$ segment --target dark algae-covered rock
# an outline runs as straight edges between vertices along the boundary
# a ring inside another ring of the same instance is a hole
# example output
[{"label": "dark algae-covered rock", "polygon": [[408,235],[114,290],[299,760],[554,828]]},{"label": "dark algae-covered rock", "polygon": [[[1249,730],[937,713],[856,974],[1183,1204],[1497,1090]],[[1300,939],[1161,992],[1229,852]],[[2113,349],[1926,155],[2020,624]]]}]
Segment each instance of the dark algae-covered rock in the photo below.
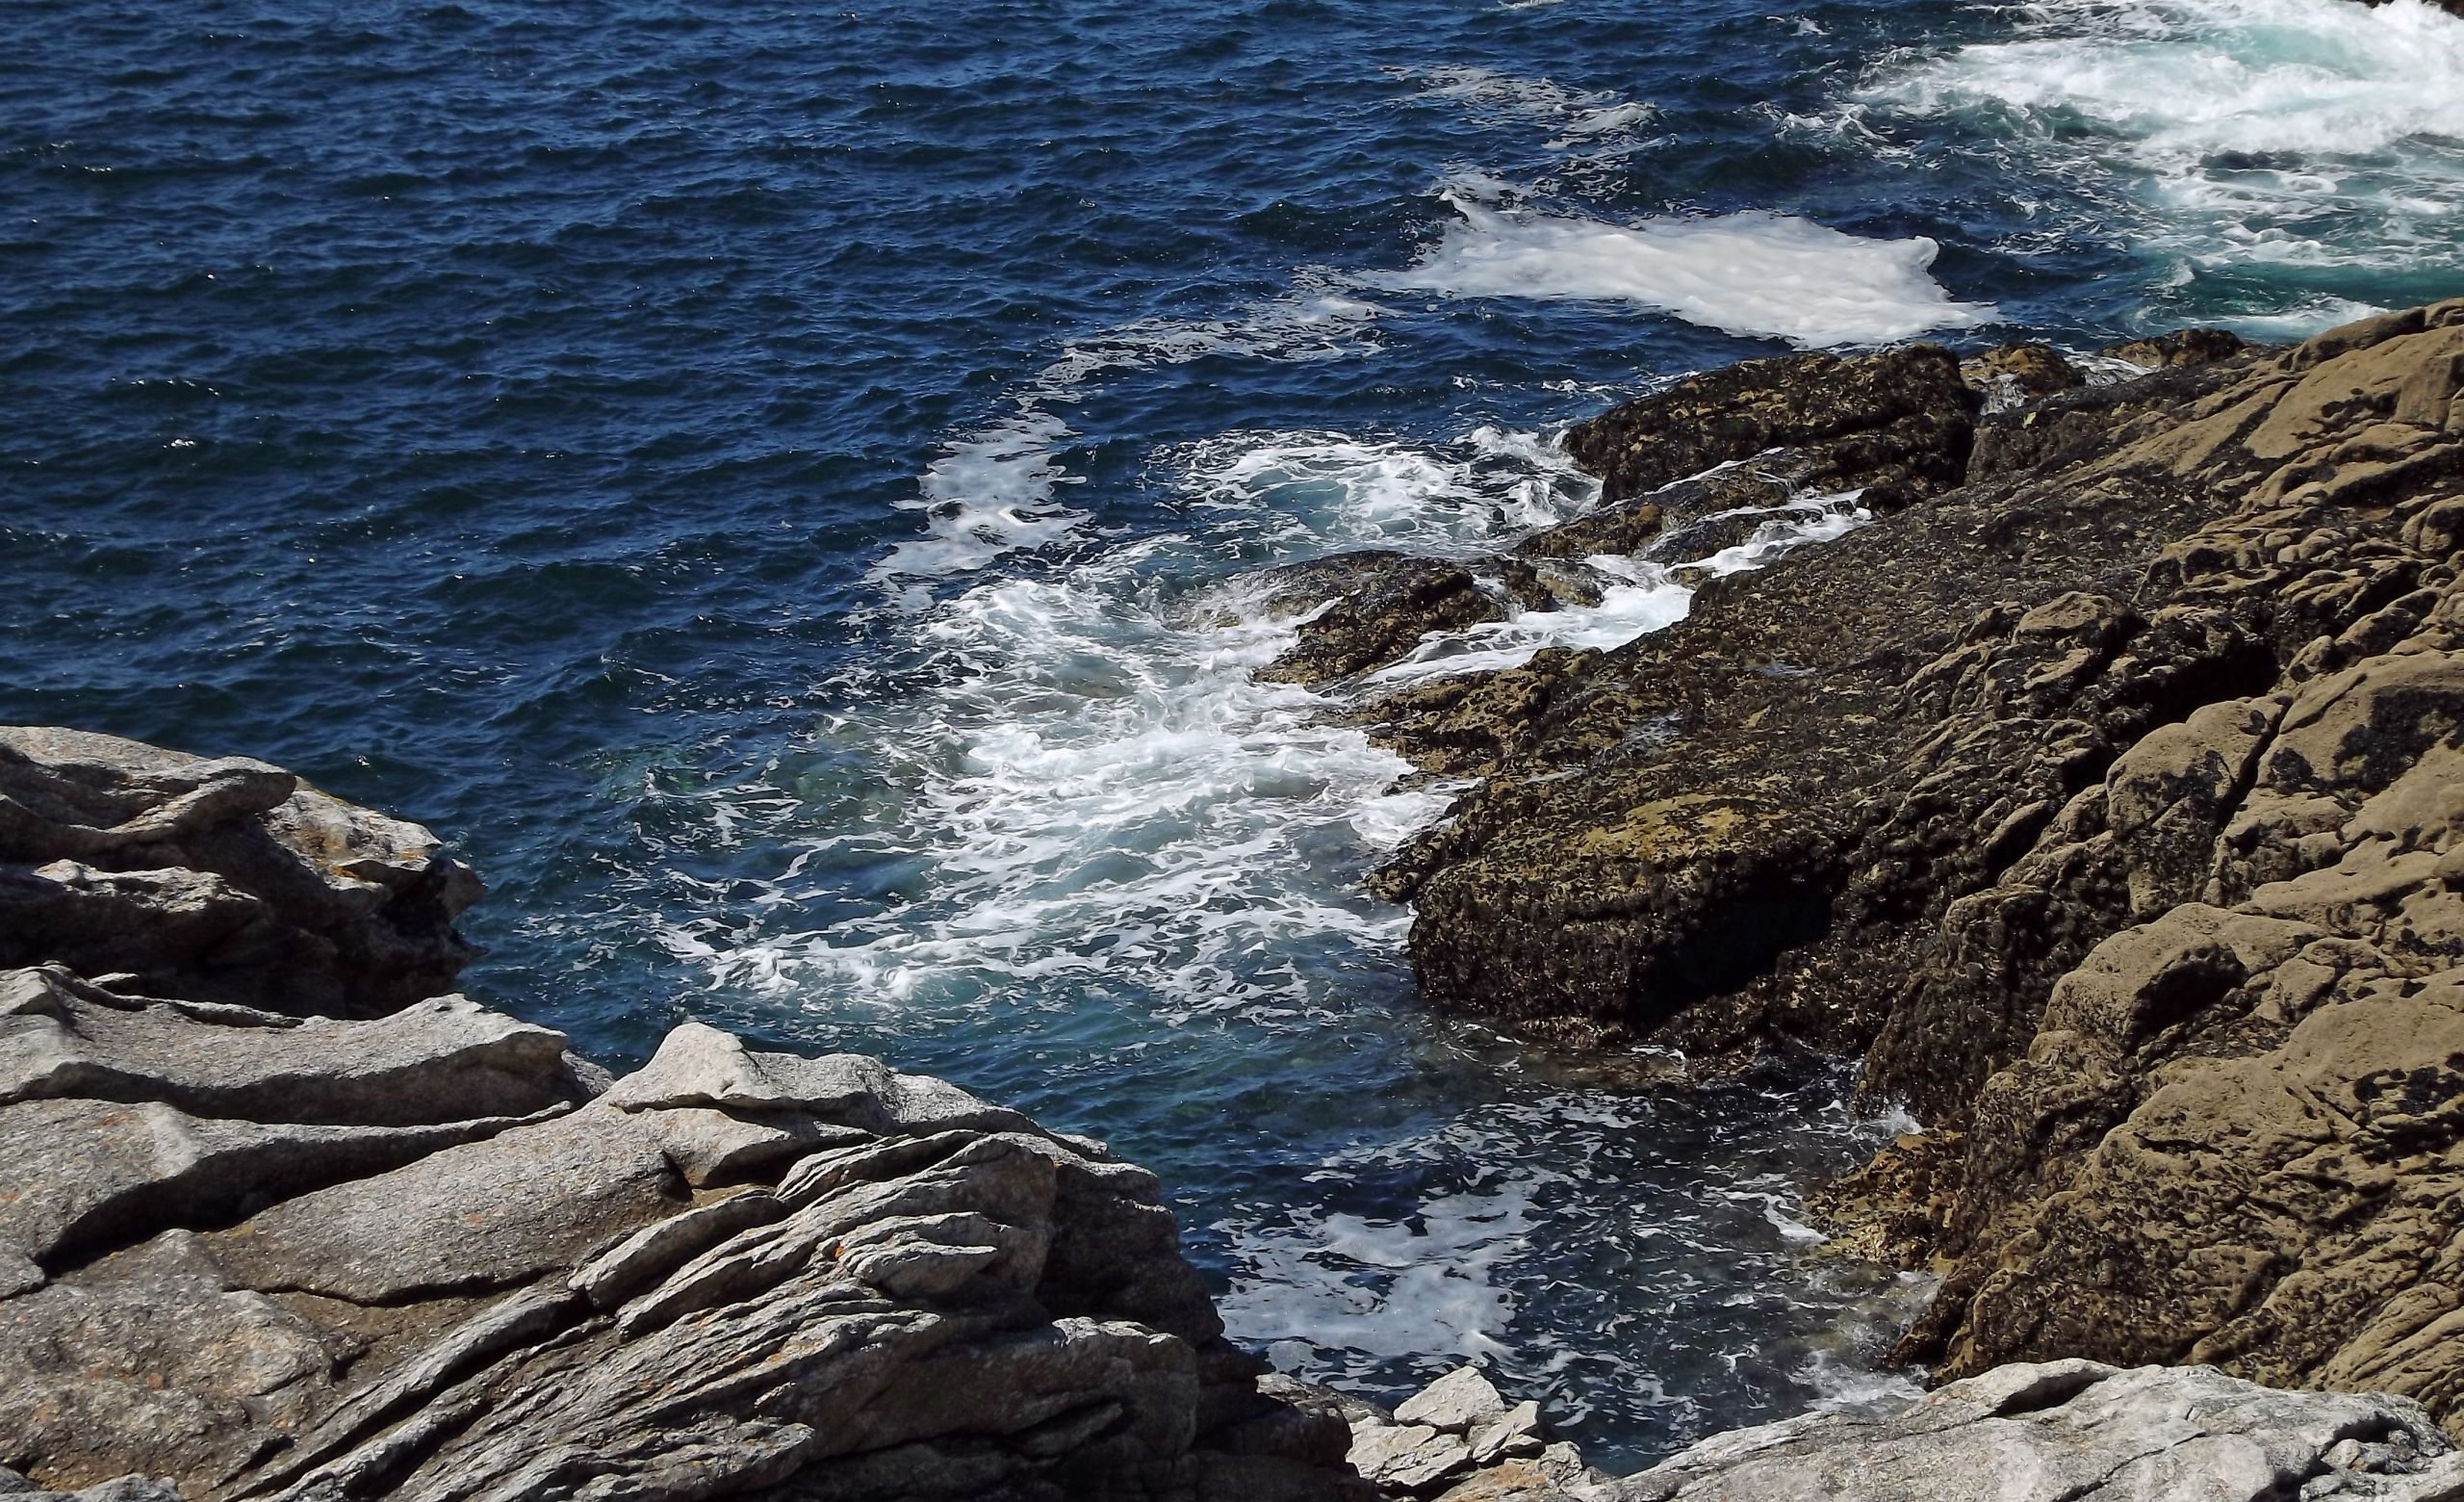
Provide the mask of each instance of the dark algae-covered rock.
[{"label": "dark algae-covered rock", "polygon": [[[2199,331],[2125,346],[2070,381],[2024,347],[1970,366],[1972,378],[2020,387],[1899,473],[1920,480],[1907,505],[1828,545],[1701,587],[1686,620],[1609,652],[1546,655],[1509,672],[1425,683],[1362,710],[1384,740],[1436,769],[1483,779],[1378,874],[1377,889],[1415,904],[1411,955],[1426,995],[1563,1041],[1651,1041],[1703,1055],[1743,1054],[1785,1039],[1865,1058],[1868,1096],[1909,1103],[1925,1124],[1822,1199],[1846,1246],[1947,1275],[1900,1354],[1952,1379],[2031,1360],[2206,1364],[2274,1385],[2398,1392],[2464,1426],[2464,301],[2383,316],[2281,350]],[[1757,466],[1865,473],[1785,450],[1841,451],[1799,365],[1753,363],[1669,389],[1665,422],[1613,415],[1578,433],[1577,452],[1620,495],[1773,443]],[[1872,366],[1844,400],[1874,433],[1921,432]],[[1916,350],[1894,378],[1929,382],[1936,355]]]},{"label": "dark algae-covered rock", "polygon": [[1964,466],[1977,397],[1963,381],[1957,357],[1938,346],[1917,345],[1871,355],[1845,357],[1820,352],[1751,361],[1694,376],[1575,427],[1566,436],[1567,448],[1581,464],[1604,480],[1604,503],[1610,505],[1714,469],[1782,450],[1772,468],[1790,482],[1819,491],[1868,488],[1906,501],[1959,482]]},{"label": "dark algae-covered rock", "polygon": [[1297,642],[1260,673],[1269,679],[1313,686],[1382,665],[1404,656],[1427,633],[1503,619],[1508,602],[1542,609],[1552,600],[1529,566],[1510,563],[1471,565],[1386,551],[1363,551],[1289,565],[1259,577],[1270,616],[1301,616]]}]

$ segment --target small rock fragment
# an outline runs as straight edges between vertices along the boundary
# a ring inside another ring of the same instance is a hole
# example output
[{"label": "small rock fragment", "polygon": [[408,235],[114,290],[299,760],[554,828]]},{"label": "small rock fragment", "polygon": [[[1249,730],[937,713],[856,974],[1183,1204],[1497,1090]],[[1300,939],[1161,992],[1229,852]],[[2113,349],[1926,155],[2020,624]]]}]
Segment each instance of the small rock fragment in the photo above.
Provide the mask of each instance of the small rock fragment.
[{"label": "small rock fragment", "polygon": [[1477,1368],[1467,1366],[1444,1376],[1396,1409],[1396,1418],[1406,1424],[1423,1424],[1452,1435],[1465,1435],[1480,1420],[1503,1416],[1508,1407],[1502,1395]]}]

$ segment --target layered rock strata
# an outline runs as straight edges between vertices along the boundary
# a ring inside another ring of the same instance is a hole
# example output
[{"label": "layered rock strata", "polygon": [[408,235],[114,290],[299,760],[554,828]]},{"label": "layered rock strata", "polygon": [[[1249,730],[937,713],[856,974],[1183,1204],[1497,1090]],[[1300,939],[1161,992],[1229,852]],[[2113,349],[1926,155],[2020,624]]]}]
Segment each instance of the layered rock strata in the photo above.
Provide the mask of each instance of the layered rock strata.
[{"label": "layered rock strata", "polygon": [[2423,1409],[2398,1398],[2279,1392],[2200,1369],[2119,1369],[2081,1360],[2014,1365],[1939,1389],[1906,1411],[1882,1419],[1823,1414],[1722,1435],[1604,1490],[1610,1502],[2314,1502],[2348,1498],[2391,1502],[2451,1502],[2464,1496],[2464,1460]]},{"label": "layered rock strata", "polygon": [[[1923,492],[1842,539],[1700,587],[1688,620],[1609,653],[1544,653],[1521,669],[1445,680],[1370,703],[1359,712],[1424,765],[1483,780],[1377,878],[1418,907],[1410,947],[1425,994],[1564,1042],[1670,1044],[1703,1059],[1789,1042],[1866,1057],[1869,1094],[1910,1103],[1926,1123],[1827,1202],[1849,1245],[1947,1273],[1944,1291],[1900,1353],[1956,1377],[2028,1359],[2208,1363],[2278,1385],[2399,1391],[2464,1424],[2464,301],[2380,317],[2278,350],[2187,335],[2114,353],[2152,370],[2106,384],[2071,384],[2033,353],[1972,365],[1979,381],[2035,381],[1911,416],[1884,397],[1895,355],[1760,361],[1637,401],[1573,440],[1617,497],[1701,466],[1742,463],[1868,481],[1905,472]],[[1805,421],[1825,382],[1846,393],[1839,425]]]},{"label": "layered rock strata", "polygon": [[0,1494],[36,1488],[101,1501],[587,1498],[1370,1498],[1345,1459],[1351,1434],[1332,1396],[1274,1378],[1228,1344],[1150,1174],[954,1088],[851,1054],[798,1058],[687,1023],[621,1081],[572,1057],[559,1035],[420,988],[448,984],[465,952],[449,920],[476,886],[422,830],[336,801],[260,763],[202,760],[62,730],[0,730],[0,821],[12,967],[0,980]]}]

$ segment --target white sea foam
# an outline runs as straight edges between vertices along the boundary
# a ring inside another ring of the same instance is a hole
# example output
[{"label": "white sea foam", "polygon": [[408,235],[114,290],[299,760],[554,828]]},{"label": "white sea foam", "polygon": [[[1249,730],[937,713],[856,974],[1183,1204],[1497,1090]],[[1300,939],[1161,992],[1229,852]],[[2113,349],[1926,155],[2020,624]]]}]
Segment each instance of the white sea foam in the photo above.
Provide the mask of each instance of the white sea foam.
[{"label": "white sea foam", "polygon": [[2051,0],[2012,13],[2016,36],[1886,65],[1861,90],[1840,123],[1869,109],[1886,128],[1891,115],[1959,117],[1989,140],[2010,142],[2038,179],[2110,173],[2135,188],[2146,222],[2127,227],[2136,245],[2193,266],[2247,268],[2295,275],[2363,269],[2402,273],[2464,266],[2464,22],[2417,0],[2364,7],[2340,0],[2167,0],[2122,6],[2095,0]]},{"label": "white sea foam", "polygon": [[871,573],[911,609],[925,609],[932,597],[925,581],[976,571],[1009,553],[1047,546],[1081,535],[1090,516],[1058,502],[1061,487],[1079,482],[1064,467],[1059,453],[1072,430],[1058,414],[1119,375],[1219,356],[1294,362],[1340,358],[1373,347],[1366,326],[1383,311],[1374,303],[1328,287],[1305,285],[1285,297],[1256,304],[1237,317],[1219,320],[1150,320],[1136,322],[1068,345],[1048,365],[1010,394],[1006,415],[951,442],[926,469],[916,497],[897,505],[924,514],[925,533],[889,550]]},{"label": "white sea foam", "polygon": [[1688,613],[1693,593],[1688,578],[1718,577],[1766,566],[1799,547],[1834,539],[1871,520],[1871,514],[1857,504],[1860,491],[1796,500],[1778,506],[1737,508],[1713,514],[1705,520],[1766,516],[1746,539],[1696,559],[1667,561],[1606,557],[1588,559],[1592,567],[1626,581],[1604,590],[1598,606],[1519,613],[1507,619],[1430,635],[1403,659],[1373,675],[1373,681],[1390,685],[1520,666],[1544,648],[1607,649],[1677,623]]},{"label": "white sea foam", "polygon": [[925,534],[897,546],[876,565],[879,577],[939,576],[974,570],[1012,550],[1047,545],[1074,534],[1087,519],[1086,513],[1054,503],[1060,487],[1076,481],[1060,467],[1058,448],[1071,433],[1064,422],[1048,413],[1028,409],[1009,421],[952,443],[925,471],[918,498],[902,505],[924,512]]},{"label": "white sea foam", "polygon": [[[881,778],[876,816],[809,836],[772,826],[766,837],[790,853],[773,914],[755,930],[708,916],[674,924],[667,943],[726,989],[862,997],[925,1015],[961,1016],[1017,982],[1139,992],[1172,1014],[1301,1015],[1326,1003],[1311,967],[1346,949],[1393,954],[1407,916],[1322,874],[1329,858],[1357,870],[1434,817],[1447,800],[1442,789],[1392,790],[1407,764],[1326,715],[1323,696],[1252,676],[1296,638],[1296,624],[1225,615],[1228,594],[1195,609],[1171,581],[1237,559],[1264,563],[1381,542],[1438,552],[1468,548],[1580,511],[1598,493],[1556,446],[1485,425],[1438,449],[1333,433],[1237,433],[1163,457],[1199,531],[1112,551],[1051,578],[989,580],[936,600],[904,626],[905,653],[880,675],[922,691],[855,693],[828,740]],[[916,868],[915,897],[818,927],[796,927],[798,873],[886,864]],[[996,471],[976,481],[985,494],[1038,482]],[[732,817],[763,826],[769,811],[745,805]]]},{"label": "white sea foam", "polygon": [[1980,325],[1995,317],[1991,307],[1956,301],[1928,273],[1938,247],[1928,239],[1886,241],[1855,237],[1799,219],[1757,212],[1700,219],[1658,219],[1632,225],[1487,205],[1455,188],[1445,194],[1461,218],[1414,267],[1376,278],[1384,286],[1456,296],[1629,302],[1738,335],[1776,337],[1808,347],[1885,343],[1931,330]]},{"label": "white sea foam", "polygon": [[1500,536],[1565,521],[1597,502],[1599,481],[1578,470],[1565,451],[1531,434],[1482,424],[1442,453],[1401,440],[1365,440],[1331,432],[1234,432],[1186,450],[1172,457],[1192,505],[1207,512],[1208,529],[1248,552],[1296,557],[1347,547],[1402,547],[1441,555],[1480,551]]},{"label": "white sea foam", "polygon": [[2320,0],[2168,0],[2121,7],[2105,0],[2051,0],[2027,13],[2033,37],[1978,44],[1886,78],[1869,92],[1915,111],[1938,111],[1992,103],[2046,118],[2059,111],[2125,140],[2152,162],[2171,165],[2221,154],[2300,153],[2355,156],[2389,150],[2426,136],[2464,141],[2464,24],[2421,0],[2400,0],[2375,8]]},{"label": "white sea foam", "polygon": [[1408,1221],[1340,1212],[1245,1235],[1240,1248],[1242,1270],[1218,1307],[1229,1330],[1245,1342],[1268,1347],[1329,1348],[1377,1356],[1399,1353],[1471,1360],[1502,1355],[1518,1306],[1504,1275],[1537,1227],[1529,1178],[1485,1190],[1442,1194],[1415,1203]]},{"label": "white sea foam", "polygon": [[894,804],[878,826],[832,832],[796,852],[839,868],[878,860],[911,860],[929,871],[918,897],[819,929],[728,936],[683,928],[679,952],[700,952],[719,986],[863,996],[924,1015],[968,1013],[994,987],[1071,978],[1100,992],[1127,979],[1173,1011],[1312,1006],[1318,998],[1293,968],[1313,947],[1393,943],[1401,916],[1312,882],[1306,847],[1334,841],[1363,851],[1433,814],[1429,795],[1388,792],[1404,764],[1350,729],[1318,723],[1322,702],[1298,688],[1256,683],[1248,672],[1290,641],[1289,631],[1249,623],[1216,629],[1173,623],[1158,604],[1138,594],[1129,557],[1059,580],[986,583],[939,605],[919,628],[917,671],[941,684],[921,698],[858,705],[835,730],[879,766]]}]

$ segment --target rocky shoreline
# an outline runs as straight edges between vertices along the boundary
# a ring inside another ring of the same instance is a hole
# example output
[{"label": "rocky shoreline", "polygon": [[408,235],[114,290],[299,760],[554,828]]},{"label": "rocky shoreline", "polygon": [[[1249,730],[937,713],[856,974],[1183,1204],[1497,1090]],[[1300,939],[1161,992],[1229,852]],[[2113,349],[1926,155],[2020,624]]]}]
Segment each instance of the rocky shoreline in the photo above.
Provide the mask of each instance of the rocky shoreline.
[{"label": "rocky shoreline", "polygon": [[[955,1088],[856,1054],[798,1058],[688,1023],[622,1080],[571,1054],[564,1039],[450,994],[469,950],[451,924],[481,889],[423,828],[334,799],[274,767],[57,729],[0,728],[0,1133],[14,1162],[0,1223],[0,1491],[125,1498],[1098,1498],[2464,1497],[2464,1344],[2449,1338],[2464,1308],[2464,301],[2380,318],[2279,350],[2196,331],[2075,363],[2035,345],[1966,361],[1935,347],[1758,361],[1681,381],[1576,429],[1569,448],[1604,484],[1599,508],[1480,561],[1360,555],[1279,572],[1253,598],[1306,618],[1274,676],[1335,687],[1376,738],[1471,790],[1375,880],[1416,909],[1411,953],[1424,992],[1563,1048],[1677,1048],[1707,1069],[1778,1044],[1864,1056],[1870,1095],[1910,1103],[1925,1124],[1821,1199],[1838,1250],[1940,1273],[1943,1289],[1898,1352],[1950,1384],[1890,1418],[1818,1415],[1713,1438],[1632,1479],[1604,1478],[1474,1371],[1387,1412],[1274,1374],[1228,1342],[1149,1173]],[[1381,690],[1373,675],[1436,631],[1599,601],[1626,557],[1697,583],[1688,619],[1626,646]],[[1684,574],[1810,493],[1862,508],[1864,526],[1754,573]]]},{"label": "rocky shoreline", "polygon": [[1938,349],[1759,361],[1686,380],[1577,428],[1569,444],[1664,560],[1694,556],[1664,541],[1753,486],[1862,491],[1874,523],[1762,572],[1704,581],[1686,621],[1610,652],[1543,652],[1527,665],[1366,698],[1358,717],[1426,767],[1481,781],[1376,879],[1417,908],[1411,952],[1425,995],[1578,1047],[1664,1046],[1714,1062],[1788,1040],[1864,1058],[1867,1096],[1911,1104],[1925,1123],[1822,1202],[1844,1246],[1947,1279],[1897,1357],[1954,1378],[2026,1360],[2208,1364],[2273,1385],[2406,1393],[2451,1427],[2464,1421],[2454,1158],[2464,1151],[2463,871],[2464,607],[2455,565],[2464,521],[2464,302],[2380,316],[2278,350],[2196,331],[2109,353],[2128,374],[2092,384],[2052,350],[2023,346],[1959,366]]},{"label": "rocky shoreline", "polygon": [[2016,1360],[2200,1363],[2278,1385],[2394,1390],[2464,1421],[2464,1267],[2457,1263],[2453,1156],[2464,1150],[2463,871],[2464,605],[2455,559],[2464,530],[2464,301],[2379,317],[2281,350],[2185,338],[2152,350],[2168,368],[1924,420],[1869,401],[1826,431],[1797,418],[1839,374],[1823,355],[1740,366],[1612,412],[1575,436],[1616,496],[1705,460],[1896,492],[1876,523],[1765,572],[1707,583],[1686,621],[1610,653],[1569,655],[1456,687],[1439,712],[1414,694],[1369,707],[1405,749],[1440,733],[1485,747],[1484,782],[1379,878],[1417,906],[1411,953],[1430,997],[1517,1017],[1544,1035],[1731,1053],[1787,1038],[1864,1058],[1867,1094],[1911,1104],[1928,1126],[1827,1200],[1835,1221],[1866,1250],[1948,1278],[1898,1356],[1956,1378]]}]

